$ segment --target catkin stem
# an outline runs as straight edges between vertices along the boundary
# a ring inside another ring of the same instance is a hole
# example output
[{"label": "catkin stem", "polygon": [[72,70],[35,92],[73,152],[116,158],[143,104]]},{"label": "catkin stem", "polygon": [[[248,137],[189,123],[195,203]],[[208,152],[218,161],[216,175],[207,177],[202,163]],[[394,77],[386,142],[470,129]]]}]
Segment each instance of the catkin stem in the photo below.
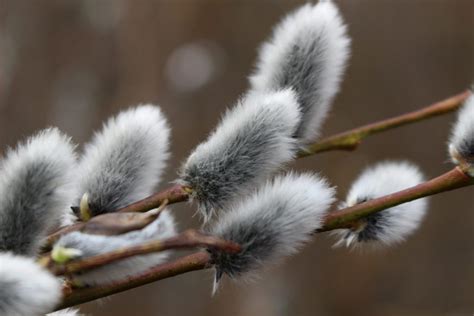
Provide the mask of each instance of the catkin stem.
[{"label": "catkin stem", "polygon": [[158,266],[149,270],[146,272],[137,276],[118,281],[107,285],[84,288],[75,288],[65,287],[63,290],[63,299],[61,303],[57,308],[58,310],[84,303],[125,291],[156,281],[171,277],[192,271],[201,270],[210,267],[210,255],[206,252],[198,252]]},{"label": "catkin stem", "polygon": [[351,227],[351,224],[362,218],[385,209],[414,200],[444,192],[460,188],[474,184],[474,179],[470,177],[458,167],[433,179],[410,188],[359,204],[343,209],[329,213],[326,218],[324,226],[317,232],[322,232],[340,228],[344,228]]},{"label": "catkin stem", "polygon": [[152,195],[146,198],[131,204],[116,211],[117,212],[144,212],[162,205],[163,202],[167,200],[167,204],[170,204],[187,201],[189,197],[189,189],[180,185],[175,185],[167,189],[158,193]]},{"label": "catkin stem", "polygon": [[394,117],[366,125],[344,132],[325,138],[309,146],[298,154],[300,158],[309,156],[318,153],[335,150],[353,150],[357,148],[365,137],[401,126],[421,121],[433,117],[452,112],[458,109],[462,104],[472,93],[468,90],[463,92],[423,108],[419,110]]},{"label": "catkin stem", "polygon": [[76,261],[72,261],[65,264],[57,264],[50,260],[41,259],[40,261],[55,275],[64,275],[82,272],[121,260],[134,256],[160,252],[172,249],[186,249],[202,247],[206,248],[210,247],[219,249],[225,252],[234,253],[240,251],[240,246],[232,242],[223,240],[217,237],[204,234],[196,230],[188,230],[178,235],[164,240],[151,241],[138,245],[116,250],[111,252]]}]

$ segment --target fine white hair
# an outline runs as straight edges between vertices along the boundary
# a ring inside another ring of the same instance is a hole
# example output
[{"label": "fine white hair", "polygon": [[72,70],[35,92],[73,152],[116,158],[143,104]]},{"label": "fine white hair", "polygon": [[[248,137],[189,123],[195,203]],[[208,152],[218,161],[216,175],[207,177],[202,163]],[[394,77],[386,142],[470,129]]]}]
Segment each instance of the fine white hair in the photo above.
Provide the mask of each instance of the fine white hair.
[{"label": "fine white hair", "polygon": [[79,310],[75,309],[65,309],[56,312],[47,314],[47,316],[82,316],[79,314]]},{"label": "fine white hair", "polygon": [[180,173],[180,183],[193,189],[192,198],[198,201],[199,210],[206,222],[217,209],[224,209],[232,199],[246,190],[252,189],[270,174],[282,167],[283,164],[293,159],[296,151],[296,144],[293,135],[300,121],[300,112],[293,90],[287,89],[281,91],[265,93],[253,93],[246,96],[234,107],[225,114],[221,122],[207,140],[199,145],[188,158]]},{"label": "fine white hair", "polygon": [[10,149],[1,163],[0,176],[0,251],[11,251],[17,254],[31,256],[35,255],[43,239],[49,231],[59,225],[67,215],[75,194],[74,185],[75,178],[76,158],[70,138],[55,128],[49,128],[39,132],[18,145],[16,149]]},{"label": "fine white hair", "polygon": [[210,229],[212,234],[237,243],[242,247],[241,252],[234,254],[225,253],[215,249],[209,249],[216,271],[216,285],[222,274],[226,274],[232,278],[248,275],[264,265],[275,263],[284,258],[297,252],[302,245],[310,239],[313,232],[322,226],[323,218],[334,199],[334,189],[328,186],[326,181],[313,174],[305,174],[297,175],[291,173],[285,176],[279,176],[263,185],[252,195],[235,204],[229,212],[219,218],[216,224]]},{"label": "fine white hair", "polygon": [[[427,198],[422,198],[377,212],[361,219],[357,227],[350,229],[345,229],[337,230],[334,234],[340,239],[336,245],[359,246],[367,245],[372,246],[387,246],[399,243],[403,241],[417,229],[425,215],[428,203]],[[376,165],[365,170],[352,185],[345,202],[342,206],[349,207],[373,199],[412,187],[423,182],[424,178],[418,167],[416,165],[406,162],[384,162]]]},{"label": "fine white hair", "polygon": [[93,216],[112,211],[141,199],[151,194],[159,181],[169,155],[168,151],[170,130],[167,121],[159,107],[150,104],[138,106],[122,112],[115,117],[110,118],[104,125],[102,130],[96,134],[91,142],[87,144],[79,164],[79,195],[76,200],[77,204],[82,196],[87,192],[90,211]]},{"label": "fine white hair", "polygon": [[272,90],[291,87],[296,91],[302,114],[301,124],[294,135],[304,143],[314,141],[329,110],[332,102],[339,89],[341,80],[350,54],[350,39],[347,34],[347,28],[336,6],[330,1],[321,1],[317,4],[307,4],[286,16],[275,28],[273,34],[269,40],[263,44],[259,54],[255,73],[250,77],[251,89],[257,91]]},{"label": "fine white hair", "polygon": [[[157,219],[143,229],[126,233],[121,235],[111,236],[93,235],[80,232],[74,232],[61,237],[54,247],[59,247],[78,250],[78,256],[74,259],[83,259],[107,253],[116,250],[141,244],[149,241],[165,239],[176,235],[175,223],[171,214],[167,211],[163,211]],[[163,262],[168,258],[170,251],[146,255],[136,256],[84,272],[73,276],[74,281],[80,284],[89,286],[105,284],[124,279],[129,276],[135,275]]]},{"label": "fine white hair", "polygon": [[0,253],[0,314],[7,316],[39,316],[51,311],[58,304],[61,297],[61,284],[60,280],[56,278],[37,264],[30,258],[18,256],[8,253]]},{"label": "fine white hair", "polygon": [[449,142],[449,152],[452,160],[454,164],[469,163],[469,173],[474,177],[474,167],[471,165],[474,161],[474,95],[471,95],[464,103],[458,113],[456,123],[454,124]]}]

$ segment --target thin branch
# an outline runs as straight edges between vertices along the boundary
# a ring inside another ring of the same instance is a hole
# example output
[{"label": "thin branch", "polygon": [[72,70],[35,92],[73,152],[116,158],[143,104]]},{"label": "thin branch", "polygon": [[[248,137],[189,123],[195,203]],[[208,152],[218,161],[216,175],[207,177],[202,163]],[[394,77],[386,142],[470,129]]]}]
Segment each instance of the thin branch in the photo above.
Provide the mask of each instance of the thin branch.
[{"label": "thin branch", "polygon": [[72,261],[65,264],[56,264],[51,260],[40,260],[53,274],[57,275],[72,274],[78,272],[82,272],[137,255],[141,255],[173,249],[185,249],[201,247],[212,248],[216,248],[225,252],[234,253],[239,252],[241,248],[238,244],[228,241],[223,240],[217,237],[208,235],[195,230],[188,230],[180,234],[165,240],[148,242],[136,246],[120,249],[100,255],[76,261]]},{"label": "thin branch", "polygon": [[[440,176],[419,185],[376,199],[365,202],[352,207],[333,212],[328,215],[322,228],[317,233],[335,229],[351,227],[351,223],[363,217],[406,202],[425,197],[460,188],[474,184],[474,179],[471,178],[458,167]],[[108,285],[100,286],[84,289],[72,289],[66,288],[64,300],[59,308],[64,308],[90,301],[127,290],[142,285],[166,278],[186,273],[192,271],[205,269],[211,267],[212,263],[208,253],[202,252],[178,259],[172,262],[161,265],[141,275]]]},{"label": "thin branch", "polygon": [[117,212],[143,212],[157,207],[163,204],[166,199],[168,204],[170,204],[187,201],[189,198],[190,189],[177,184],[163,191],[156,194],[150,196],[144,199],[129,205],[116,211]]},{"label": "thin branch", "polygon": [[359,146],[363,139],[371,135],[390,129],[409,124],[418,122],[429,118],[446,114],[457,110],[462,104],[472,93],[468,90],[448,98],[439,102],[433,104],[419,110],[363,126],[344,132],[328,137],[308,146],[305,150],[299,153],[298,157],[304,157],[327,151],[336,150],[354,150]]},{"label": "thin branch", "polygon": [[[352,150],[356,149],[363,139],[369,136],[383,131],[412,123],[415,123],[433,117],[452,112],[458,109],[462,104],[472,93],[469,89],[459,94],[450,97],[442,101],[438,102],[416,111],[407,113],[402,115],[363,126],[326,138],[309,146],[298,154],[299,158],[306,157],[318,153],[333,150]],[[144,212],[160,206],[166,201],[170,204],[187,201],[192,189],[177,184],[169,188],[120,209],[115,212]],[[51,245],[63,234],[82,229],[82,222],[59,230],[48,237],[47,245]]]},{"label": "thin branch", "polygon": [[[461,93],[413,112],[411,112],[370,124],[344,132],[324,139],[311,145],[306,149],[298,154],[299,159],[300,158],[331,150],[352,150],[356,148],[364,138],[383,131],[412,123],[415,123],[433,117],[452,112],[458,109],[462,104],[471,94],[470,89]],[[170,188],[118,210],[120,212],[143,212],[159,206],[168,198],[169,204],[187,201],[192,188],[183,187],[178,184]]]},{"label": "thin branch", "polygon": [[344,228],[351,227],[353,223],[359,219],[388,208],[411,201],[436,194],[453,190],[474,184],[474,179],[470,177],[458,167],[456,167],[448,172],[428,181],[407,189],[359,204],[340,210],[331,212],[326,216],[324,226],[317,232],[322,232],[340,228]]},{"label": "thin branch", "polygon": [[199,252],[178,259],[174,261],[160,265],[142,274],[113,283],[107,285],[85,288],[71,288],[67,286],[63,288],[63,300],[56,310],[62,309],[84,303],[138,287],[156,281],[193,271],[205,269],[210,267],[210,255],[206,252]]},{"label": "thin branch", "polygon": [[[361,141],[366,137],[386,130],[421,121],[425,119],[449,113],[458,109],[462,104],[472,93],[469,89],[463,92],[428,106],[422,109],[395,117],[370,124],[331,136],[309,146],[298,154],[299,158],[305,157],[319,153],[334,150],[355,150]],[[168,204],[188,201],[192,189],[177,184],[169,188],[120,209],[115,212],[145,212],[162,205],[166,200]],[[74,225],[63,228],[50,235],[47,240],[46,250],[63,235],[70,232],[83,229],[83,223],[79,223]]]}]

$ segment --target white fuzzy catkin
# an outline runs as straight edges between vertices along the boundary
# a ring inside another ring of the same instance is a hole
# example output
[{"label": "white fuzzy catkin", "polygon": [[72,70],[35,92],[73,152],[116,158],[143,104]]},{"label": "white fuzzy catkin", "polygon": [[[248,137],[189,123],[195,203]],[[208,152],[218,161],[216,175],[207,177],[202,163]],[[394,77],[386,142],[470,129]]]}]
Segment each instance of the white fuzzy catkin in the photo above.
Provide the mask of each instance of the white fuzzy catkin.
[{"label": "white fuzzy catkin", "polygon": [[473,167],[474,159],[474,97],[472,94],[464,103],[457,116],[457,120],[453,127],[453,128],[449,142],[449,152],[452,160],[454,164],[467,163],[469,167],[469,172],[471,176],[474,176],[474,165]]},{"label": "white fuzzy catkin", "polygon": [[59,225],[63,217],[68,211],[75,194],[74,188],[76,161],[74,146],[70,143],[70,138],[63,134],[56,127],[41,131],[24,142],[19,144],[15,150],[9,150],[1,163],[0,178],[0,251],[11,251],[15,253],[30,256],[35,255],[41,242],[51,228]]},{"label": "white fuzzy catkin", "polygon": [[[387,246],[402,242],[419,227],[421,222],[425,215],[428,203],[427,198],[422,198],[387,209],[370,215],[361,220],[357,228],[349,229],[343,229],[337,230],[334,234],[340,239],[336,245],[357,246]],[[352,185],[347,197],[344,207],[349,207],[373,199],[412,187],[423,182],[424,178],[417,166],[407,162],[383,162],[365,170]]]},{"label": "white fuzzy catkin", "polygon": [[35,263],[32,259],[13,255],[9,253],[0,253],[0,315],[7,316],[39,316],[51,311],[59,302],[61,295],[61,282],[51,274]]},{"label": "white fuzzy catkin", "polygon": [[251,89],[257,91],[272,90],[291,87],[296,91],[302,112],[302,122],[294,135],[304,143],[308,143],[314,141],[329,110],[332,102],[339,89],[341,80],[350,54],[350,39],[347,34],[347,28],[336,6],[330,1],[321,1],[317,4],[306,4],[284,18],[275,28],[273,34],[269,40],[263,44],[259,54],[255,73],[250,77]]},{"label": "white fuzzy catkin", "polygon": [[[167,211],[163,211],[157,219],[143,229],[126,233],[121,235],[113,236],[92,235],[80,232],[74,232],[61,237],[59,241],[54,246],[79,250],[80,254],[74,259],[82,259],[107,253],[121,248],[134,246],[149,241],[170,238],[176,234],[176,230],[174,220],[171,214]],[[121,280],[129,276],[135,275],[163,262],[168,258],[170,251],[147,255],[135,256],[78,274],[73,277],[74,281],[82,285],[99,285]]]},{"label": "white fuzzy catkin", "polygon": [[245,190],[251,189],[270,174],[282,167],[283,164],[293,159],[296,151],[296,144],[293,135],[300,121],[300,112],[293,90],[288,89],[275,92],[265,93],[253,93],[245,97],[234,107],[225,114],[221,122],[207,140],[199,145],[188,158],[180,173],[180,183],[193,189],[193,198],[197,200],[200,212],[206,222],[217,209],[224,209],[232,199],[240,194]]},{"label": "white fuzzy catkin", "polygon": [[115,210],[150,195],[159,181],[169,155],[168,151],[170,130],[168,124],[159,107],[152,105],[142,105],[122,112],[118,115],[108,120],[101,131],[96,133],[92,141],[86,146],[79,165],[79,195],[76,201],[77,205],[83,194],[87,193],[90,210],[93,216]]},{"label": "white fuzzy catkin", "polygon": [[280,176],[262,186],[251,196],[234,205],[229,212],[219,218],[217,223],[211,228],[211,234],[238,243],[243,248],[238,254],[229,254],[213,249],[209,249],[216,271],[216,285],[223,273],[233,278],[248,274],[265,265],[274,263],[285,257],[296,253],[301,246],[311,238],[312,233],[322,225],[323,218],[334,199],[334,189],[330,188],[326,181],[315,175],[309,174],[296,175],[290,174],[284,176]]}]

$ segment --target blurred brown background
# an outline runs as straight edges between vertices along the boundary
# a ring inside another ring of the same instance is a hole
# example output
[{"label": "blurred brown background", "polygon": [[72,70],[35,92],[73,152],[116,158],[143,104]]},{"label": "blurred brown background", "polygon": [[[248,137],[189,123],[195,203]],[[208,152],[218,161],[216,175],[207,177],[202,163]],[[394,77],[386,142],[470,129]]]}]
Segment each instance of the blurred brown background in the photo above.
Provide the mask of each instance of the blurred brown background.
[{"label": "blurred brown background", "polygon": [[[175,178],[175,170],[190,151],[212,128],[225,108],[233,103],[247,88],[246,77],[252,68],[258,45],[269,33],[273,24],[304,1],[238,0],[117,0],[50,1],[0,0],[0,144],[5,147],[47,125],[57,125],[80,143],[86,141],[106,117],[128,106],[143,102],[156,102],[162,106],[173,127],[172,161],[163,186]],[[319,236],[298,255],[265,273],[255,283],[238,285],[227,282],[215,298],[210,297],[212,276],[210,272],[196,272],[143,287],[82,308],[83,313],[94,315],[387,315],[472,315],[474,311],[474,216],[472,187],[432,198],[430,212],[420,230],[403,245],[382,251],[365,253],[330,248],[334,241],[327,236]],[[324,130],[327,135],[369,122],[415,109],[462,91],[474,80],[474,0],[336,0],[348,24],[353,41],[353,54],[345,81]],[[293,167],[302,170],[318,170],[337,186],[342,199],[351,182],[365,166],[383,159],[408,159],[421,165],[427,176],[432,177],[448,169],[445,145],[453,114],[369,138],[355,153],[331,152],[297,161]],[[181,228],[198,225],[189,206],[175,206]]]}]

